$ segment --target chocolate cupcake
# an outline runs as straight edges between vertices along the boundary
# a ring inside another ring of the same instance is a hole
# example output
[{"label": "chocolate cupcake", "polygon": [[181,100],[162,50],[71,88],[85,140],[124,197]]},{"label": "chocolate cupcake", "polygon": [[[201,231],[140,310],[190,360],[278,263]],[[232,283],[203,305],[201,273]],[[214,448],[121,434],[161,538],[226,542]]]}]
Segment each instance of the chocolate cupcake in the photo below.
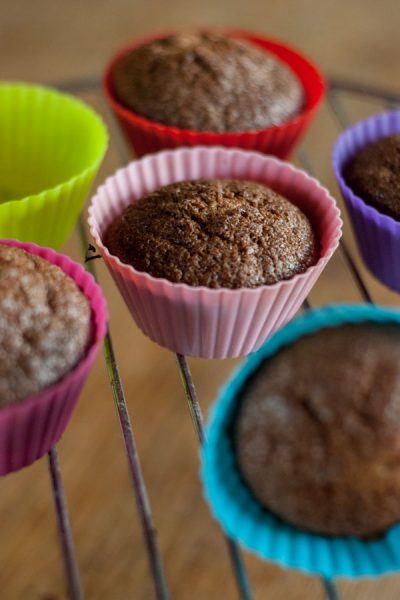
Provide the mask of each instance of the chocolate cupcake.
[{"label": "chocolate cupcake", "polygon": [[381,212],[400,221],[400,133],[396,133],[369,144],[356,154],[344,170],[344,177],[346,182],[356,195]]},{"label": "chocolate cupcake", "polygon": [[306,530],[329,535],[349,535],[361,537],[379,534],[400,519],[400,329],[396,326],[369,323],[326,329],[300,339],[265,362],[245,386],[235,426],[235,442],[238,464],[243,477],[258,500],[268,509],[287,521]]},{"label": "chocolate cupcake", "polygon": [[[168,33],[136,40],[113,57],[105,70],[104,87],[106,98],[134,152],[138,157],[164,149],[192,146],[224,146],[252,150],[285,158],[289,155],[309,125],[325,93],[325,82],[317,67],[299,52],[280,42],[246,32],[224,30],[219,33]],[[264,119],[272,124],[254,129]],[[132,74],[141,82],[132,91],[134,85]],[[181,125],[164,123],[165,118]],[[251,82],[244,86],[243,81],[250,76]],[[282,94],[280,84],[284,86],[286,93]],[[248,93],[250,88],[255,92],[253,97]],[[181,80],[190,88],[182,88]],[[137,64],[137,52],[142,60]],[[131,59],[134,67],[129,69]],[[263,74],[268,77],[268,84]]]},{"label": "chocolate cupcake", "polygon": [[127,207],[110,225],[105,235],[105,243],[111,253],[116,256],[124,263],[158,278],[164,278],[172,282],[211,288],[252,288],[264,285],[271,285],[304,272],[317,261],[319,244],[309,220],[299,208],[269,188],[251,181],[222,180],[198,180],[174,183],[161,188]]},{"label": "chocolate cupcake", "polygon": [[20,402],[46,388],[60,379],[74,367],[83,356],[91,340],[92,327],[91,322],[91,308],[88,300],[73,280],[58,267],[40,257],[19,248],[0,244],[0,407]]},{"label": "chocolate cupcake", "polygon": [[[206,358],[223,358],[245,355],[261,346],[264,340],[296,312],[336,248],[341,234],[341,222],[335,202],[326,190],[303,172],[273,158],[236,149],[198,147],[162,152],[133,162],[110,178],[98,190],[89,207],[89,224],[95,243],[137,324],[146,335],[161,345],[181,354]],[[270,284],[261,284],[262,280],[274,281],[279,277],[289,277]],[[312,227],[305,216],[312,215]]]},{"label": "chocolate cupcake", "polygon": [[100,288],[89,273],[79,264],[52,249],[14,240],[0,240],[0,476],[27,466],[47,453],[57,444],[67,426],[80,393],[94,361],[106,327],[106,310],[105,301]]},{"label": "chocolate cupcake", "polygon": [[133,49],[116,64],[113,74],[113,83],[116,96],[126,106],[138,114],[160,123],[185,129],[218,133],[257,130],[282,123],[297,114],[304,104],[304,94],[302,86],[292,71],[273,56],[244,41],[212,33],[179,33],[155,40]]},{"label": "chocolate cupcake", "polygon": [[360,252],[367,267],[380,282],[397,292],[400,292],[400,263],[398,259],[400,248],[400,111],[390,111],[374,115],[349,127],[339,137],[333,150],[333,166],[336,178],[349,213]]},{"label": "chocolate cupcake", "polygon": [[308,311],[290,322],[270,337],[260,349],[239,366],[223,388],[212,410],[203,455],[202,475],[205,494],[214,515],[229,536],[267,561],[328,578],[374,576],[400,569],[400,557],[396,550],[400,539],[400,311],[393,309],[368,305],[332,305]]}]

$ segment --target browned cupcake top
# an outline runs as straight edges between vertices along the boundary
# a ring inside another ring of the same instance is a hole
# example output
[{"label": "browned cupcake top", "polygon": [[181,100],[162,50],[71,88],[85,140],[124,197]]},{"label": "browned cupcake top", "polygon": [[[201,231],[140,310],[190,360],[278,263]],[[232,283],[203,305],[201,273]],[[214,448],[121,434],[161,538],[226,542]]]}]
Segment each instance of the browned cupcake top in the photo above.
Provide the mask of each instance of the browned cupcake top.
[{"label": "browned cupcake top", "polygon": [[237,416],[235,432],[237,457],[243,477],[261,503],[281,517],[302,528],[325,534],[367,536],[382,531],[400,519],[400,332],[398,327],[373,324],[359,324],[327,329],[301,339],[282,350],[262,365],[243,391],[242,402]]},{"label": "browned cupcake top", "polygon": [[358,153],[345,169],[344,174],[345,180],[354,193],[367,203],[373,206],[382,213],[389,215],[396,219],[400,220],[400,133],[379,139],[368,145]]},{"label": "browned cupcake top", "polygon": [[252,44],[210,33],[182,33],[154,41],[134,49],[117,63],[113,75],[113,83],[116,96],[124,104],[139,114],[157,122],[186,129],[215,132],[257,130],[281,123],[298,113],[304,102],[303,89],[296,77],[285,65]]},{"label": "browned cupcake top", "polygon": [[198,180],[175,183],[162,188],[126,208],[122,214],[114,220],[106,232],[105,243],[111,253],[119,257],[122,261],[154,276],[165,278],[173,282],[212,288],[226,288],[255,287],[284,280],[304,271],[317,260],[317,243],[309,220],[298,208],[269,188],[254,182],[226,180]]},{"label": "browned cupcake top", "polygon": [[0,406],[18,402],[54,383],[72,369],[85,352],[91,333],[91,309],[88,301],[72,279],[65,275],[61,269],[34,255],[17,248],[0,244]]}]

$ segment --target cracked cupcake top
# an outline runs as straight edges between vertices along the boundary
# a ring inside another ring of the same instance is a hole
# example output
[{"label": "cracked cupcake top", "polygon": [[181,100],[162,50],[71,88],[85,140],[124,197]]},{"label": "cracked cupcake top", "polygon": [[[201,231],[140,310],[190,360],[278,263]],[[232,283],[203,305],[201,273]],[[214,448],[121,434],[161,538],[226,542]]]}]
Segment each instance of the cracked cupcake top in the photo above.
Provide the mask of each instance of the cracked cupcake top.
[{"label": "cracked cupcake top", "polygon": [[106,232],[104,241],[110,252],[138,270],[177,283],[214,288],[229,288],[254,287],[273,284],[303,272],[318,260],[318,243],[309,220],[300,209],[272,190],[256,182],[229,180],[197,180],[180,182],[166,186],[131,204],[111,224]]},{"label": "cracked cupcake top", "polygon": [[234,428],[236,454],[242,476],[261,503],[282,518],[306,530],[333,535],[352,535],[363,537],[378,534],[400,519],[400,332],[399,327],[370,323],[324,329],[294,342],[263,363],[243,389]]},{"label": "cracked cupcake top", "polygon": [[91,334],[91,309],[87,299],[74,282],[58,267],[35,255],[18,248],[0,244],[0,406],[18,402],[54,383],[74,367],[86,350]]},{"label": "cracked cupcake top", "polygon": [[154,121],[171,126],[198,131],[220,132],[258,130],[282,123],[300,111],[304,102],[303,88],[297,78],[287,66],[253,44],[212,33],[181,33],[150,42],[134,49],[116,64],[113,75],[114,92],[120,101],[135,112]]}]

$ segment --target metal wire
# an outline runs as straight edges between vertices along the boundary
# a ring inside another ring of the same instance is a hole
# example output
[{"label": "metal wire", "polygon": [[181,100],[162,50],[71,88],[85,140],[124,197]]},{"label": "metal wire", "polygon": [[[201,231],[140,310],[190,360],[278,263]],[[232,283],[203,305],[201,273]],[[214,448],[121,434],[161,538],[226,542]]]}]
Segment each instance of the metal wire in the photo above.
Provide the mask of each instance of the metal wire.
[{"label": "metal wire", "polygon": [[[177,352],[176,357],[182,382],[184,388],[188,406],[200,446],[205,442],[205,435],[204,420],[194,384],[188,364],[185,356]],[[227,545],[240,597],[243,600],[252,600],[253,596],[239,547],[235,542],[225,535],[224,536]]]},{"label": "metal wire", "polygon": [[192,420],[200,445],[203,445],[205,439],[204,420],[198,400],[197,395],[189,368],[186,358],[184,355],[177,353],[176,358],[178,365],[181,378],[183,384],[188,406]]},{"label": "metal wire", "polygon": [[[128,464],[144,539],[147,551],[149,564],[153,579],[156,596],[158,600],[169,600],[170,596],[160,551],[158,544],[156,531],[153,522],[152,513],[145,483],[136,446],[133,430],[130,419],[113,346],[110,332],[108,328],[104,341],[104,355],[113,395],[116,406],[128,460]],[[88,246],[88,241],[82,219],[80,219],[78,228],[83,249],[85,253]],[[96,272],[93,261],[85,263],[86,268],[96,279]]]},{"label": "metal wire", "polygon": [[56,511],[64,568],[67,590],[70,600],[84,600],[84,595],[82,589],[74,544],[73,539],[67,503],[61,476],[57,450],[54,446],[48,454],[49,469],[55,507]]},{"label": "metal wire", "polygon": [[341,94],[344,92],[351,94],[359,95],[363,97],[369,97],[380,102],[385,102],[389,104],[396,105],[400,104],[400,94],[390,90],[385,90],[373,85],[369,85],[338,77],[330,77],[328,85],[328,92],[335,92]]},{"label": "metal wire", "polygon": [[339,596],[336,588],[331,579],[324,578],[323,580],[323,584],[327,599],[330,600],[339,600]]},{"label": "metal wire", "polygon": [[98,90],[101,86],[101,79],[99,76],[95,76],[91,75],[93,76],[89,76],[56,82],[49,83],[50,86],[55,87],[60,91],[64,91],[69,93],[76,94],[89,91]]},{"label": "metal wire", "polygon": [[345,110],[342,104],[339,99],[337,91],[328,91],[327,97],[328,103],[330,107],[340,129],[345,129],[350,123],[350,119],[349,119]]},{"label": "metal wire", "polygon": [[373,304],[373,301],[369,291],[348,249],[347,244],[343,241],[341,241],[341,250],[344,256],[350,270],[359,289],[360,293],[364,300],[368,303]]},{"label": "metal wire", "polygon": [[[361,295],[365,302],[373,304],[373,300],[363,279],[360,272],[357,267],[355,262],[352,257],[345,240],[341,238],[339,245],[341,251],[344,257],[350,271],[356,283]],[[315,176],[315,171],[309,157],[303,147],[296,154],[301,165],[310,175]]]},{"label": "metal wire", "polygon": [[[346,261],[358,287],[362,297],[368,303],[373,303],[372,297],[358,269],[344,240],[341,240],[341,248]],[[338,97],[337,90],[336,92],[328,91],[327,99],[333,114],[340,129],[346,128],[351,123],[344,108]],[[364,93],[360,91],[357,93],[362,93],[367,96],[369,91],[365,91],[364,86],[358,86],[359,91],[364,89]],[[356,85],[354,89],[358,89]],[[385,97],[382,98],[386,101]]]}]

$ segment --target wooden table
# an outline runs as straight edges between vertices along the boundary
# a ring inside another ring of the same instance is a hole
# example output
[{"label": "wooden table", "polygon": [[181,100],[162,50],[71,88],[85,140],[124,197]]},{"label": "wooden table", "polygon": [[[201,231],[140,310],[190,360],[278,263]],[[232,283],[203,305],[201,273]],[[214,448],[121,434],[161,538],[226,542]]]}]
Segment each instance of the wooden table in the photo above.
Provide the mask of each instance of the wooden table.
[{"label": "wooden table", "polygon": [[[313,56],[327,73],[350,77],[359,81],[395,89],[400,47],[396,1],[350,0],[344,3],[311,0],[278,2],[245,1],[188,3],[180,0],[167,5],[159,0],[143,2],[122,0],[58,3],[42,0],[29,3],[1,0],[0,43],[0,78],[57,83],[62,81],[100,74],[104,64],[113,51],[133,37],[156,29],[193,24],[238,25],[284,39]],[[176,600],[229,600],[237,597],[222,537],[204,502],[198,476],[198,446],[188,414],[174,356],[146,339],[135,326],[102,263],[97,268],[109,304],[111,329],[156,524],[172,596]],[[98,358],[70,425],[58,448],[69,505],[80,568],[88,600],[149,600],[154,596],[132,492],[122,440],[102,357]],[[0,499],[1,540],[0,545],[0,600],[59,600],[66,598],[47,462],[45,458],[29,468],[2,480]],[[246,554],[246,562],[256,598],[278,600],[318,600],[324,597],[319,580],[269,566]],[[330,167],[330,149],[339,128],[325,105],[307,136],[304,146],[321,181],[337,194]],[[337,253],[309,297],[313,304],[360,299],[359,291],[346,267],[343,254]],[[205,411],[237,361],[189,361],[201,403]],[[379,580],[356,583],[340,582],[338,587],[343,600],[398,600],[400,578],[386,577]],[[376,302],[398,305],[398,298],[376,283],[361,266],[347,222],[344,235]],[[114,138],[98,179],[97,184],[121,164]],[[351,120],[375,111],[378,106],[353,99],[346,103]],[[95,90],[80,94],[105,117],[110,128],[114,127],[100,94]],[[64,250],[79,262],[83,259],[76,232]]]}]

